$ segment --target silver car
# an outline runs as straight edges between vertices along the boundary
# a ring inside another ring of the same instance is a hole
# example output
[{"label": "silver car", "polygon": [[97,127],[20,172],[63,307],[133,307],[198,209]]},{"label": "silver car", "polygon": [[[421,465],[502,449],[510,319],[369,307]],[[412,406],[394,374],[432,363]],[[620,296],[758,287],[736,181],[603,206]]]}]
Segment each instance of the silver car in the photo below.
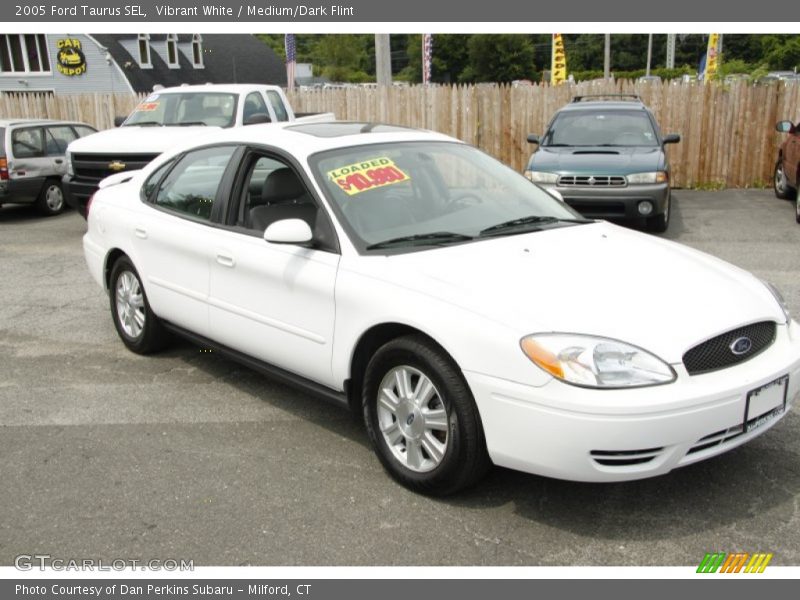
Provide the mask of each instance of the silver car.
[{"label": "silver car", "polygon": [[61,213],[65,206],[64,197],[61,186],[61,180],[66,171],[65,151],[69,143],[76,139],[96,132],[95,128],[83,123],[67,121],[20,119],[0,119],[0,204],[34,204],[40,213],[47,216]]}]

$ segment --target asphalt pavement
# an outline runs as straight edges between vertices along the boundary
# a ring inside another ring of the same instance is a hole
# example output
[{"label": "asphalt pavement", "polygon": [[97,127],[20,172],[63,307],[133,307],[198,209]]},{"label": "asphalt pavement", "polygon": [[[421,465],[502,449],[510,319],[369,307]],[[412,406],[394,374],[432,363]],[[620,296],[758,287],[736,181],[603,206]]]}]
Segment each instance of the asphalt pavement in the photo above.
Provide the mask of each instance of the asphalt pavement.
[{"label": "asphalt pavement", "polygon": [[[710,551],[773,552],[772,565],[800,565],[800,414],[796,411],[754,442],[716,458],[650,480],[605,485],[566,482],[495,468],[481,485],[458,496],[437,500],[416,495],[395,484],[382,470],[359,423],[349,413],[277,383],[221,357],[181,341],[161,354],[144,358],[127,351],[114,332],[106,297],[87,273],[80,245],[86,222],[73,212],[43,219],[27,206],[0,209],[0,565],[10,565],[19,554],[46,554],[63,559],[185,559],[199,565],[695,565]],[[770,190],[674,193],[673,223],[665,237],[704,250],[751,271],[781,287],[794,314],[800,316],[800,234],[791,203],[775,199]],[[678,314],[652,317],[680,319]]]}]

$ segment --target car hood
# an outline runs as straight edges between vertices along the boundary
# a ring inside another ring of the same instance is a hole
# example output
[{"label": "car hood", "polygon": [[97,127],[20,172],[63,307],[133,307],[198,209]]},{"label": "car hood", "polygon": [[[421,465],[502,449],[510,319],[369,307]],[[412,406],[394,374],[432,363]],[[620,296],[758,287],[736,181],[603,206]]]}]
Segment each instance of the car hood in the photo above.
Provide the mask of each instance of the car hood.
[{"label": "car hood", "polygon": [[148,127],[126,126],[102,131],[76,140],[69,144],[68,149],[69,153],[101,153],[109,155],[131,153],[146,153],[159,154],[178,144],[220,129],[216,127],[198,126],[176,127]]},{"label": "car hood", "polygon": [[542,147],[531,156],[529,169],[562,174],[593,175],[623,175],[642,172],[650,172],[663,169],[664,159],[661,147],[579,147],[557,148]]},{"label": "car hood", "polygon": [[685,351],[699,342],[737,326],[763,320],[785,321],[781,309],[769,290],[751,274],[718,259],[682,245],[600,222],[592,224],[564,227],[448,247],[364,260],[374,277],[392,284],[399,281],[415,292],[430,296],[512,329],[518,336],[539,332],[564,332],[590,334],[621,340],[649,350],[670,363],[679,363]]}]

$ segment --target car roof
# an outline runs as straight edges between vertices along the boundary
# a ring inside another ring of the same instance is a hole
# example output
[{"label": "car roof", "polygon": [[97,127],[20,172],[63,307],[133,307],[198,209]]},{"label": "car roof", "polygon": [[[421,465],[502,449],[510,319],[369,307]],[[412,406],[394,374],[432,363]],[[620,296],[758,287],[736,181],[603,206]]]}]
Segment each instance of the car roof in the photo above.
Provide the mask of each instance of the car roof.
[{"label": "car roof", "polygon": [[616,110],[640,110],[647,111],[647,107],[640,101],[632,100],[625,101],[615,100],[584,100],[579,102],[573,101],[561,108],[559,112],[564,111],[603,110],[615,111]]},{"label": "car roof", "polygon": [[378,123],[337,121],[304,124],[286,123],[275,123],[225,129],[195,138],[190,142],[177,146],[164,155],[174,156],[190,149],[206,145],[231,143],[271,146],[285,150],[298,159],[305,159],[311,155],[322,151],[357,146],[392,142],[433,141],[463,143],[456,139],[442,134],[426,130],[400,127]]},{"label": "car roof", "polygon": [[202,84],[198,85],[188,85],[165,88],[155,90],[149,95],[160,94],[183,93],[192,93],[201,92],[234,93],[239,94],[258,89],[268,88],[277,89],[279,87],[263,84]]},{"label": "car roof", "polygon": [[30,119],[20,118],[18,119],[0,119],[0,127],[11,127],[21,125],[26,125],[45,124],[49,125],[56,124],[64,124],[87,125],[84,123],[74,121],[64,120],[40,119]]}]

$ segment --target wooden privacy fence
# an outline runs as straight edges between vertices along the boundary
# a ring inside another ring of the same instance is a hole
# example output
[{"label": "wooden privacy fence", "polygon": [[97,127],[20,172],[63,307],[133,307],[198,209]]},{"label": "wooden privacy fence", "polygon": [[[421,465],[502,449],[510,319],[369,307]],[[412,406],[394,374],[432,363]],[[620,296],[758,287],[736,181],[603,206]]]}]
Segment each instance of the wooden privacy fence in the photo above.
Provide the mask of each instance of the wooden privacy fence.
[{"label": "wooden privacy fence", "polygon": [[[674,185],[681,187],[747,187],[769,185],[778,147],[784,136],[774,131],[774,124],[781,119],[800,120],[800,84],[754,86],[743,82],[701,85],[695,82],[638,84],[629,80],[612,83],[585,83],[552,87],[547,85],[516,87],[505,85],[425,86],[334,89],[292,92],[289,96],[295,110],[302,112],[333,112],[338,119],[376,121],[431,129],[445,133],[477,146],[518,170],[523,170],[532,149],[526,140],[528,133],[543,133],[554,112],[577,94],[617,93],[638,94],[654,113],[664,133],[680,133],[682,142],[669,147]],[[114,115],[127,115],[144,96],[96,94],[61,96],[34,94],[0,94],[0,118],[26,117],[81,120],[101,129],[113,127]]]},{"label": "wooden privacy fence", "polygon": [[668,148],[673,171],[673,184],[680,187],[747,187],[768,185],[771,179],[779,145],[783,137],[774,130],[775,123],[782,119],[800,120],[800,84],[755,86],[740,81],[730,85],[668,82],[638,84],[627,80],[614,83],[585,83],[552,87],[547,85],[516,87],[508,85],[488,85],[333,89],[297,92],[290,96],[296,111],[332,111],[339,119],[379,121],[430,129],[456,137],[481,148],[517,170],[523,170],[533,148],[525,141],[528,133],[542,134],[555,111],[580,94],[617,93],[638,94],[654,113],[663,133],[679,133],[683,141]]},{"label": "wooden privacy fence", "polygon": [[143,100],[146,95],[118,94],[90,94],[57,96],[33,93],[19,94],[5,93],[0,95],[0,119],[17,118],[39,118],[73,120],[87,123],[98,129],[106,129],[114,127],[114,116],[127,116],[137,104]]}]

